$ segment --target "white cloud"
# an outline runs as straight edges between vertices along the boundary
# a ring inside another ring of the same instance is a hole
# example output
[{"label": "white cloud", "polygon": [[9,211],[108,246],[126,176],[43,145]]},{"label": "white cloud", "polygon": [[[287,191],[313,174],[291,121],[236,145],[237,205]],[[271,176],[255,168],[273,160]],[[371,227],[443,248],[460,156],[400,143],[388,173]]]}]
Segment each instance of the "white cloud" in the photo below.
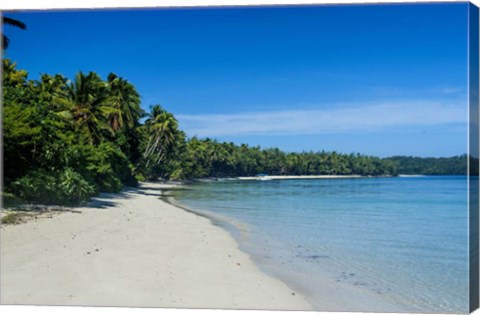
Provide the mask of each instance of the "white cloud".
[{"label": "white cloud", "polygon": [[442,87],[438,89],[438,92],[442,94],[451,95],[458,95],[465,96],[466,94],[465,88],[455,87],[449,86],[445,86],[447,87]]},{"label": "white cloud", "polygon": [[467,124],[467,104],[456,104],[427,101],[407,101],[409,102],[362,104],[354,106],[350,105],[331,106],[321,109],[300,109],[226,114],[184,115],[177,115],[182,128],[189,136],[210,137],[245,135],[290,135],[313,134],[344,132],[368,132],[384,130],[391,127],[430,126],[456,123],[461,124]]}]

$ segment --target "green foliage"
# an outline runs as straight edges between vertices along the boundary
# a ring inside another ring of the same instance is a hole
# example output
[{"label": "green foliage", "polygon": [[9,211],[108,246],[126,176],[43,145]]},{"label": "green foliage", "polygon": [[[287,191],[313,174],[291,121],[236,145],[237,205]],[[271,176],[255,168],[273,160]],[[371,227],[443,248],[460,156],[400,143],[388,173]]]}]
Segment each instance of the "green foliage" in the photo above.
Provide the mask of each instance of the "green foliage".
[{"label": "green foliage", "polygon": [[367,176],[396,175],[396,165],[392,162],[373,157],[356,154],[345,155],[334,152],[315,152],[285,153],[276,148],[261,149],[260,147],[251,147],[245,144],[238,146],[231,143],[220,143],[214,140],[208,139],[200,140],[193,136],[186,144],[181,159],[182,165],[170,175],[180,178],[223,177],[252,176],[261,173],[272,175],[349,175],[353,174]]},{"label": "green foliage", "polygon": [[397,156],[385,159],[385,160],[394,163],[398,170],[398,174],[410,174],[433,175],[467,175],[467,155],[461,155],[448,158],[425,158],[415,157]]},{"label": "green foliage", "polygon": [[63,198],[55,200],[55,203],[60,203],[62,199],[66,200],[67,204],[75,204],[84,202],[88,200],[95,192],[93,185],[89,183],[79,174],[75,172],[70,168],[66,168],[60,175],[57,184],[58,190],[57,195]]},{"label": "green foliage", "polygon": [[6,192],[2,193],[2,202],[3,208],[9,208],[16,207],[24,203],[24,201],[13,194],[11,193],[4,193]]},{"label": "green foliage", "polygon": [[133,128],[137,123],[138,119],[144,115],[144,113],[140,106],[140,96],[132,84],[111,72],[108,77],[108,82],[107,87],[109,95],[107,101],[114,110],[108,115],[108,119],[113,130],[116,131],[123,128]]},{"label": "green foliage", "polygon": [[27,175],[23,176],[13,183],[13,190],[17,196],[30,203],[53,204],[64,204],[71,205],[83,203],[93,196],[95,192],[94,186],[88,182],[79,174],[69,168],[59,172],[49,172],[37,170],[31,172]]},{"label": "green foliage", "polygon": [[89,151],[85,157],[86,163],[82,163],[79,167],[85,166],[84,173],[97,184],[97,190],[108,192],[117,192],[121,190],[124,185],[134,186],[137,183],[131,171],[128,160],[122,151],[112,143],[105,142],[100,144],[98,147],[86,147]]},{"label": "green foliage", "polygon": [[136,181],[141,182],[146,180],[143,174],[139,173],[135,174],[134,176],[136,180]]},{"label": "green foliage", "polygon": [[[28,80],[26,71],[16,69],[15,64],[6,59],[3,62],[3,90],[5,94],[3,105],[5,185],[6,191],[15,193],[29,202],[69,204],[81,203],[97,192],[104,191],[118,191],[125,185],[135,185],[136,181],[132,171],[134,167],[128,157],[139,158],[139,149],[138,120],[142,115],[138,94],[129,82],[112,74],[109,82],[103,81],[94,71],[86,75],[79,73],[73,83],[60,75],[51,76],[44,73],[39,81]],[[123,125],[117,128],[111,124],[112,113],[118,113],[122,118]],[[121,87],[112,88],[116,84],[121,82]],[[130,113],[122,113],[128,109]]]},{"label": "green foliage", "polygon": [[185,139],[185,134],[178,129],[178,123],[173,114],[166,111],[159,105],[154,105],[147,117],[144,127],[140,129],[142,136],[141,149],[143,152],[139,165],[139,171],[142,172],[147,179],[157,179],[158,177],[169,178],[178,165],[178,158],[184,145]]},{"label": "green foliage", "polygon": [[74,81],[67,84],[66,89],[67,98],[71,104],[71,112],[75,125],[79,132],[79,141],[91,144],[98,144],[104,140],[107,136],[111,136],[114,132],[112,128],[108,123],[108,117],[115,113],[119,114],[118,109],[110,105],[108,101],[109,96],[107,83],[102,80],[97,73],[91,72],[86,75],[80,71],[76,76]]}]

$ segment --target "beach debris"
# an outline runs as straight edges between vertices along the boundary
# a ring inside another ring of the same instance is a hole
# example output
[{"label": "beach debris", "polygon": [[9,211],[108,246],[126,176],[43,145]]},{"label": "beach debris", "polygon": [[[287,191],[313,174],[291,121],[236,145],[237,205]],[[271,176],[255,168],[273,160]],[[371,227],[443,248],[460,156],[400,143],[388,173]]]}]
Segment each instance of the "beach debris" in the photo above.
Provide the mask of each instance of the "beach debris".
[{"label": "beach debris", "polygon": [[8,212],[4,213],[1,213],[1,222],[2,226],[3,224],[7,225],[10,224],[14,225],[22,223],[25,221],[24,218],[25,216],[22,214],[18,212]]},{"label": "beach debris", "polygon": [[366,286],[367,284],[367,283],[359,281],[355,281],[354,284],[356,286]]},{"label": "beach debris", "polygon": [[302,258],[314,260],[321,258],[329,258],[329,256],[325,255],[306,255],[298,254],[296,255],[295,256],[295,257],[300,258]]},{"label": "beach debris", "polygon": [[310,256],[306,256],[305,258],[310,259],[327,258],[329,258],[328,256],[324,255],[308,255]]},{"label": "beach debris", "polygon": [[56,215],[68,212],[77,213],[82,213],[79,211],[67,208],[55,206],[37,205],[21,205],[14,208],[0,211],[1,224],[6,224],[4,225],[12,224],[10,225],[22,224],[32,220],[47,219],[51,219]]},{"label": "beach debris", "polygon": [[92,253],[88,251],[87,250],[86,254],[89,255]]}]

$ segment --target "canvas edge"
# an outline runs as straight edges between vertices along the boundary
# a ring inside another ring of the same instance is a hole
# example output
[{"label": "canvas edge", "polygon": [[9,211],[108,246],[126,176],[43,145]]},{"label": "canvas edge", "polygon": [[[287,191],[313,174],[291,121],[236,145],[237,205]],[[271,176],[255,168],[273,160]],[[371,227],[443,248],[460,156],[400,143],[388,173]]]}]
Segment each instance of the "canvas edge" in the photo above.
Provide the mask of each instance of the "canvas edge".
[{"label": "canvas edge", "polygon": [[3,7],[0,2],[0,12],[12,13],[45,12],[54,12],[75,11],[86,12],[94,10],[97,11],[109,11],[114,10],[119,11],[128,10],[126,11],[137,10],[162,10],[217,9],[231,9],[254,8],[280,8],[330,6],[351,6],[382,5],[419,5],[442,4],[471,4],[470,0],[339,0],[299,1],[293,0],[283,1],[279,0],[273,2],[268,0],[262,1],[255,0],[244,3],[237,1],[224,2],[210,1],[206,1],[199,3],[187,1],[179,1],[173,4],[164,4],[160,2],[153,4],[146,2],[145,5],[127,5],[123,4],[113,5],[106,5],[102,3],[98,5],[92,6],[84,5],[72,6],[65,4],[61,6],[49,5],[41,5],[37,4],[27,5],[17,5]]},{"label": "canvas edge", "polygon": [[468,178],[469,218],[469,312],[475,311],[479,306],[479,176],[479,169],[478,165],[479,161],[479,63],[479,8],[472,3],[469,3],[468,12],[468,80],[469,114],[468,161]]},{"label": "canvas edge", "polygon": [[[480,296],[479,283],[480,279],[479,274],[480,269],[479,258],[479,170],[478,166],[480,153],[479,147],[480,139],[479,116],[480,97],[479,90],[479,76],[480,72],[479,63],[479,7],[472,2],[455,0],[407,2],[397,1],[380,2],[328,3],[310,3],[288,4],[264,4],[244,5],[250,7],[300,6],[359,5],[382,5],[448,3],[457,3],[468,2],[468,87],[468,111],[469,115],[468,146],[468,184],[469,216],[468,220],[469,236],[469,259],[468,263],[469,271],[469,312],[471,313],[478,309]],[[201,8],[243,7],[243,5],[206,5],[207,6],[182,6],[160,7],[145,7],[141,8],[133,7],[65,8],[66,9],[52,8],[20,9],[0,9],[0,21],[4,12],[52,11],[85,10],[111,10],[160,9]],[[3,117],[0,113],[0,157],[3,161]],[[3,112],[3,93],[2,86],[3,70],[0,66],[0,111]],[[3,163],[0,163],[0,192],[3,192]],[[0,61],[3,61],[3,45],[0,39]],[[3,208],[3,193],[0,197],[0,208]],[[2,23],[0,23],[0,35],[2,31]],[[0,298],[0,305],[4,305]]]}]

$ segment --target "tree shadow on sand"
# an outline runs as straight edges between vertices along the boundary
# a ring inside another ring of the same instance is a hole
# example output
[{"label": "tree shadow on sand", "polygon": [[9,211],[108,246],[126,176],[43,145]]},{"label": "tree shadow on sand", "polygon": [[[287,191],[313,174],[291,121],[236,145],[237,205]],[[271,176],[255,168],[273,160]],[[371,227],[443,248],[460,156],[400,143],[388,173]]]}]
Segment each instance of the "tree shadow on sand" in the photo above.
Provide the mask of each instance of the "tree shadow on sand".
[{"label": "tree shadow on sand", "polygon": [[138,187],[125,187],[121,192],[117,193],[101,193],[98,197],[93,197],[89,203],[85,206],[90,208],[105,209],[113,207],[118,206],[118,201],[132,198],[136,195],[140,195],[157,197],[161,197],[165,196],[165,192],[171,189],[165,188],[154,187],[148,186],[140,186]]},{"label": "tree shadow on sand", "polygon": [[90,208],[105,209],[119,205],[117,201],[122,200],[129,199],[133,197],[129,189],[125,189],[118,193],[101,193],[97,196],[92,198],[86,205],[86,207]]}]

